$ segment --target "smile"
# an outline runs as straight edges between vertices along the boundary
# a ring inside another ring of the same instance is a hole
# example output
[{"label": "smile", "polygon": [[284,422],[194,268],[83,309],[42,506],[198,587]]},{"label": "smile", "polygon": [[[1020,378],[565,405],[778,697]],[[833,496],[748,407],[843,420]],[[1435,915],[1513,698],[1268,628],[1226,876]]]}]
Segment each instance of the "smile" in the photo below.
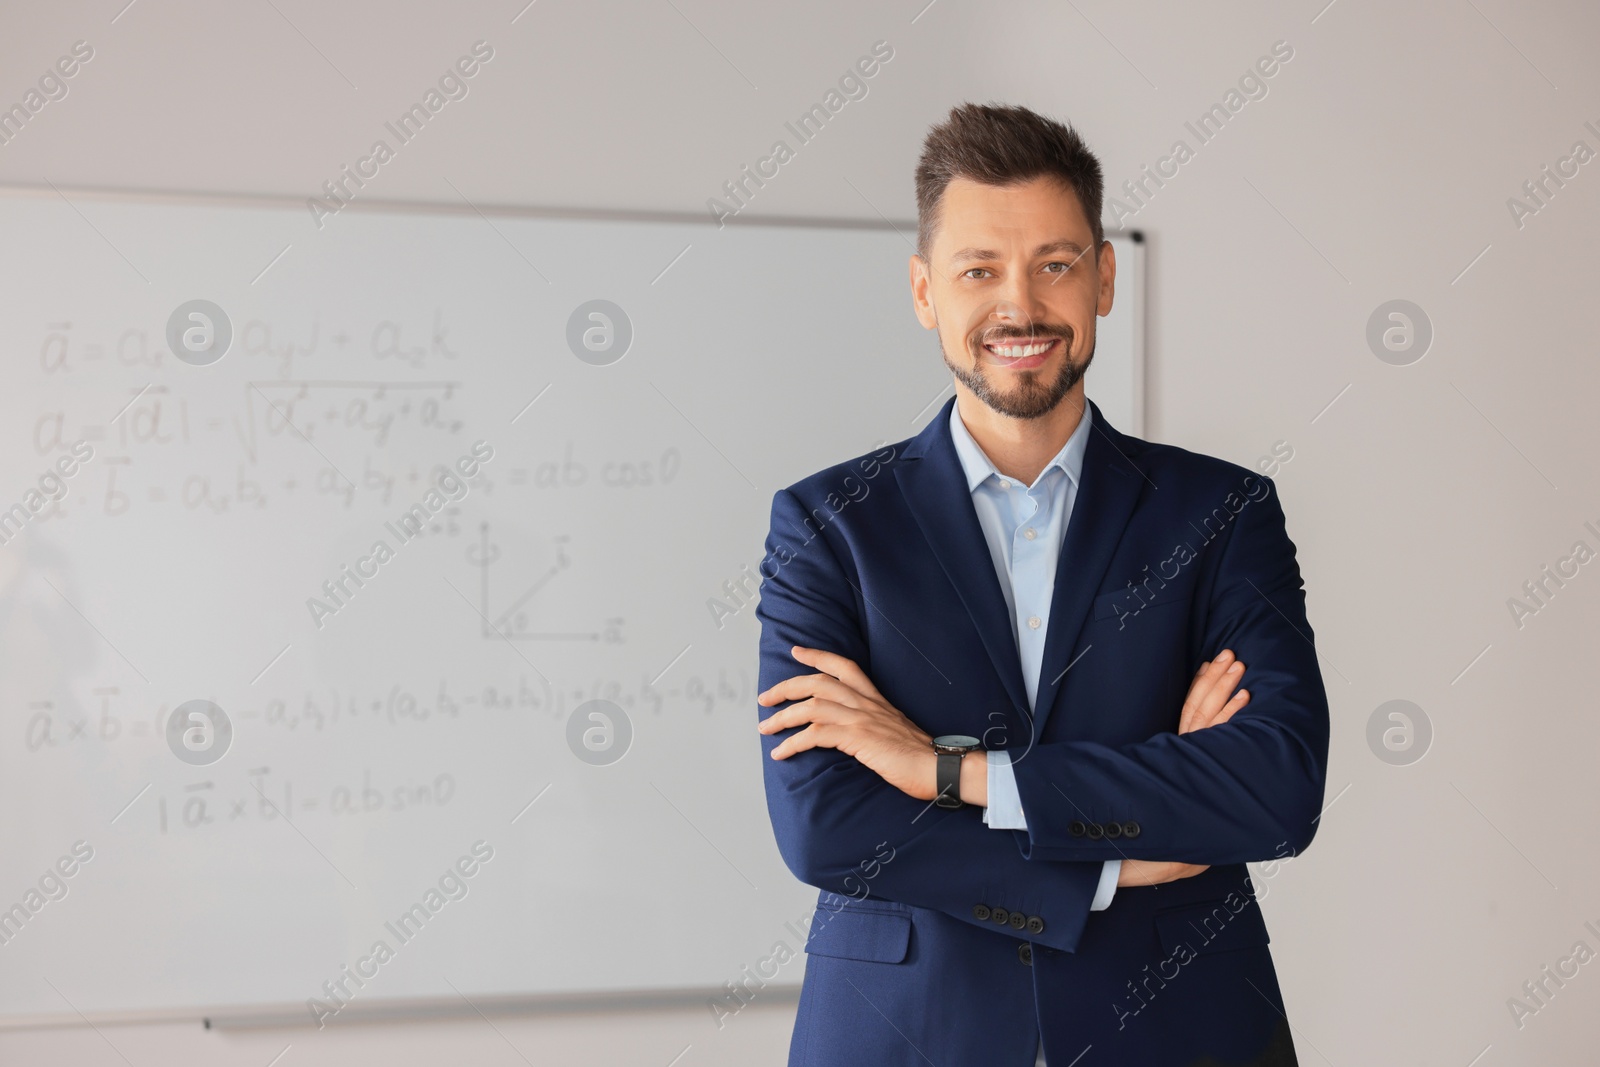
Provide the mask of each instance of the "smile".
[{"label": "smile", "polygon": [[1059,338],[1050,338],[1037,341],[1028,341],[1009,339],[994,343],[987,343],[983,346],[1000,365],[1021,369],[1035,367],[1043,363],[1044,359],[1052,352],[1059,342]]}]

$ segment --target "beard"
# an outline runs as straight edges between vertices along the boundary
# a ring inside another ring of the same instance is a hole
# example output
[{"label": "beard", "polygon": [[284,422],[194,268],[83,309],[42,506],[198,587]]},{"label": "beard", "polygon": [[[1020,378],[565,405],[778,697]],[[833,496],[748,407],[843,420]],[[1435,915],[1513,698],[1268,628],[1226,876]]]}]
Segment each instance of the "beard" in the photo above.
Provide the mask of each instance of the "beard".
[{"label": "beard", "polygon": [[[958,381],[967,386],[981,402],[999,414],[1018,419],[1037,419],[1052,411],[1083,377],[1092,362],[1097,338],[1093,340],[1082,364],[1072,362],[1070,355],[1073,332],[1069,327],[1049,331],[1036,331],[1031,334],[986,334],[973,341],[970,346],[973,356],[971,368],[958,366],[945,354],[941,336],[940,342],[945,364]],[[998,388],[990,377],[984,359],[987,353],[982,344],[1026,336],[1059,338],[1063,343],[1064,352],[1060,368],[1053,381],[1046,383],[1042,378],[1043,369],[1005,372],[1016,380],[1016,387],[1009,391]]]}]

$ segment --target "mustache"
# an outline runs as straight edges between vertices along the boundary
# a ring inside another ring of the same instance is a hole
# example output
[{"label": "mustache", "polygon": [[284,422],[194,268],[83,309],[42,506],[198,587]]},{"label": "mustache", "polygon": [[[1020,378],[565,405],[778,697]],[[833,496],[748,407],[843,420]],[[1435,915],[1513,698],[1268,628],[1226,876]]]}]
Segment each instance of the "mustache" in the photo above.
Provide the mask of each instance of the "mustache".
[{"label": "mustache", "polygon": [[1066,341],[1069,345],[1073,338],[1073,332],[1070,327],[1051,327],[1035,328],[1032,332],[1019,329],[998,327],[988,327],[975,336],[975,343],[980,345],[1012,340],[1035,341],[1054,338]]}]

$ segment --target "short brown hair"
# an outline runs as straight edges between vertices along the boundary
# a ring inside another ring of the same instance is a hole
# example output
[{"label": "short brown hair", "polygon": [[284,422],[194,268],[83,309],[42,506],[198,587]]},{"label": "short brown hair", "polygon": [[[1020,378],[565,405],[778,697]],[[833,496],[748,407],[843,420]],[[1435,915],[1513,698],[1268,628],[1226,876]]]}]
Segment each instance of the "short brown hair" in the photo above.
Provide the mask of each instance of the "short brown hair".
[{"label": "short brown hair", "polygon": [[1049,175],[1075,193],[1092,228],[1095,259],[1104,237],[1101,215],[1103,204],[1103,178],[1100,163],[1073,128],[1020,106],[964,104],[952,108],[946,121],[930,129],[915,175],[918,221],[917,252],[926,262],[944,191],[953,178],[960,177],[990,185],[1010,185]]}]

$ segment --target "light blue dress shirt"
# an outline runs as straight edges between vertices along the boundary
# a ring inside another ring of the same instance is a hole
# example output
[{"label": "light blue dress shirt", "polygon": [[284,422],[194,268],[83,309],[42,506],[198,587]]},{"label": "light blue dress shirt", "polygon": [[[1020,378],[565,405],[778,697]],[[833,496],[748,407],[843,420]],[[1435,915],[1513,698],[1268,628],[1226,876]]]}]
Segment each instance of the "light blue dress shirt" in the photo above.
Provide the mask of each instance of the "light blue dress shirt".
[{"label": "light blue dress shirt", "polygon": [[[1091,422],[1091,410],[1086,404],[1079,425],[1030,487],[1001,474],[973,438],[959,415],[959,405],[952,405],[950,418],[952,437],[1013,623],[1030,710],[1034,710],[1059,554],[1075,501]],[[988,751],[988,803],[982,820],[993,829],[1027,829],[1007,750]],[[1105,861],[1091,911],[1104,910],[1113,901],[1121,860]]]}]

